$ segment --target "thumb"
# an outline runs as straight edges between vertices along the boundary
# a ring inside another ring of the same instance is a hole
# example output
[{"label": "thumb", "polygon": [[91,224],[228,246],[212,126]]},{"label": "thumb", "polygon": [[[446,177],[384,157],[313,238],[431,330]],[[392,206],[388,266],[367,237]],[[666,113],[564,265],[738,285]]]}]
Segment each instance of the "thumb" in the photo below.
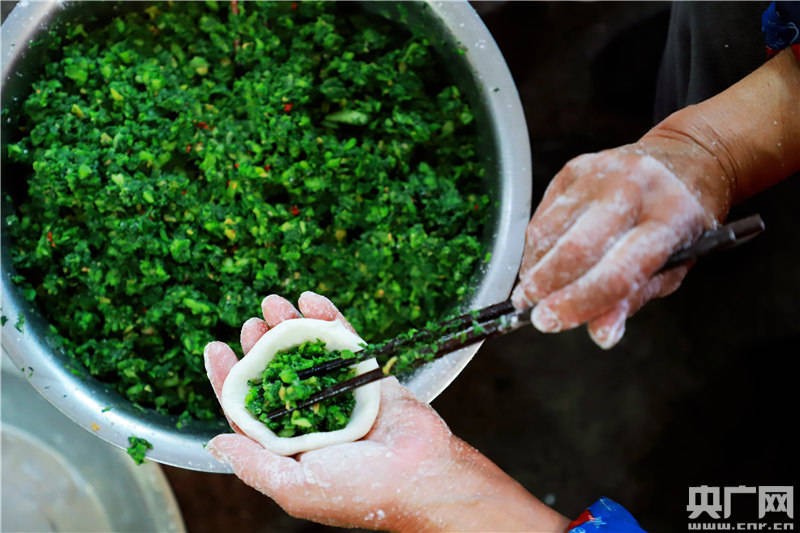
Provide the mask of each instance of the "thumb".
[{"label": "thumb", "polygon": [[215,341],[207,344],[204,349],[204,362],[207,374],[218,401],[221,397],[223,385],[226,378],[231,369],[236,363],[238,359],[233,351],[226,343]]},{"label": "thumb", "polygon": [[291,458],[277,455],[265,449],[252,440],[244,436],[232,433],[219,435],[208,442],[206,448],[215,458],[228,464],[233,468],[234,472],[242,481],[271,498],[283,507],[285,501],[291,500],[294,495],[302,490],[302,470],[298,462]]}]

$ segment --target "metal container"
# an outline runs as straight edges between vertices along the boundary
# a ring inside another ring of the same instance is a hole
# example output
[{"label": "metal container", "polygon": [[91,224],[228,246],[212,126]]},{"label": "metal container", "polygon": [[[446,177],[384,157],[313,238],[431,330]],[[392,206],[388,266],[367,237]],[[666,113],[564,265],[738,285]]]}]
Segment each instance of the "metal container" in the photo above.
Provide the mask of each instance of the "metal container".
[{"label": "metal container", "polygon": [[[364,3],[365,9],[384,12],[402,24],[420,25],[433,41],[447,43],[439,51],[442,63],[472,103],[480,135],[481,159],[487,171],[487,186],[496,203],[484,237],[492,259],[477,276],[471,299],[462,306],[475,308],[506,300],[516,277],[522,253],[525,227],[530,213],[531,179],[530,149],[523,110],[511,74],[493,38],[473,9],[465,2],[416,2],[398,4]],[[213,459],[203,447],[213,435],[230,430],[224,421],[193,423],[182,429],[176,428],[177,418],[138,409],[109,386],[84,373],[73,373],[70,357],[56,350],[48,337],[49,326],[38,310],[27,303],[11,280],[14,270],[6,251],[11,246],[5,233],[2,237],[2,314],[9,318],[2,330],[2,345],[18,368],[25,368],[25,375],[38,392],[79,425],[118,447],[127,447],[130,434],[145,438],[154,445],[147,457],[155,461],[190,469],[213,472],[230,472],[229,468]],[[48,28],[58,28],[59,22],[83,17],[89,12],[110,16],[120,9],[142,9],[141,4],[126,4],[24,1],[17,4],[2,25],[2,139],[8,139],[21,105],[42,65],[35,42],[46,37]],[[421,401],[432,401],[458,374],[478,350],[477,345],[459,351],[428,365],[403,381]],[[2,178],[4,191],[12,181],[25,178],[4,172]],[[26,323],[22,333],[14,327],[20,315]]]},{"label": "metal container", "polygon": [[156,531],[166,533],[185,533],[179,509],[166,478],[157,464],[147,462],[138,466],[123,452],[105,444],[81,429],[41,398],[25,381],[21,372],[13,367],[7,357],[2,357],[2,414],[0,426],[2,437],[2,501],[0,531],[38,531],[127,532]]}]

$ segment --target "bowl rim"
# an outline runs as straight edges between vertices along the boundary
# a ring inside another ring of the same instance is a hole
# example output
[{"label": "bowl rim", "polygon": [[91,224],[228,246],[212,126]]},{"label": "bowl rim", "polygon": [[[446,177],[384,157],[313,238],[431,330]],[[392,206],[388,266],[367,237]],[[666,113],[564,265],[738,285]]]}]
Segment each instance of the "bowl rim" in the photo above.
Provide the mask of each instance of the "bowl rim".
[{"label": "bowl rim", "polygon": [[[154,445],[146,456],[156,462],[198,471],[230,473],[231,468],[205,452],[205,444],[213,434],[230,431],[222,421],[211,423],[191,423],[179,431],[174,427],[178,417],[160,415],[171,427],[149,423],[130,402],[107,408],[116,391],[79,370],[63,364],[51,354],[55,348],[47,341],[49,326],[23,298],[11,279],[14,270],[6,254],[2,256],[2,313],[9,318],[2,328],[2,347],[16,366],[22,369],[31,385],[54,406],[80,426],[117,447],[126,449],[130,435],[145,438]],[[471,74],[479,90],[499,171],[498,212],[490,248],[491,258],[470,301],[473,309],[506,300],[515,281],[523,250],[524,234],[531,208],[531,157],[527,126],[518,92],[504,58],[490,33],[474,9],[465,1],[427,1],[422,4],[450,34],[451,38],[462,45]],[[64,2],[51,0],[43,2],[19,2],[2,24],[0,51],[4,87],[23,58],[28,43],[67,7]],[[452,382],[479,349],[478,343],[448,355],[412,375],[404,384],[422,401],[430,402]],[[25,317],[25,326],[21,332],[14,326],[18,316]]]}]

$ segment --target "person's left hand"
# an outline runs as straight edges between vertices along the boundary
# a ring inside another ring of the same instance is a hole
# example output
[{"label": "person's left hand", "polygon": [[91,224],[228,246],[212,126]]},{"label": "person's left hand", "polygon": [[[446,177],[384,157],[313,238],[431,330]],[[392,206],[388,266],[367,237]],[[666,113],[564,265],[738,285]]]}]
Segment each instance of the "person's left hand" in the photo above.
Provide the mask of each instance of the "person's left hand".
[{"label": "person's left hand", "polygon": [[[242,434],[222,434],[211,440],[206,447],[216,458],[231,465],[236,475],[249,485],[270,497],[291,515],[333,525],[401,531],[514,529],[518,530],[563,531],[566,519],[534,498],[490,461],[452,434],[444,422],[430,406],[418,401],[392,377],[381,381],[381,404],[379,414],[371,431],[360,441],[335,445],[290,457],[278,456]],[[267,330],[284,320],[298,318],[302,315],[285,299],[271,294],[262,302],[263,320],[252,318],[244,324],[241,334],[242,348],[246,354]],[[238,360],[231,348],[221,342],[212,342],[205,348],[204,357],[209,378],[218,398],[227,374]],[[299,307],[305,317],[347,322],[328,299],[306,291],[299,300]]]}]

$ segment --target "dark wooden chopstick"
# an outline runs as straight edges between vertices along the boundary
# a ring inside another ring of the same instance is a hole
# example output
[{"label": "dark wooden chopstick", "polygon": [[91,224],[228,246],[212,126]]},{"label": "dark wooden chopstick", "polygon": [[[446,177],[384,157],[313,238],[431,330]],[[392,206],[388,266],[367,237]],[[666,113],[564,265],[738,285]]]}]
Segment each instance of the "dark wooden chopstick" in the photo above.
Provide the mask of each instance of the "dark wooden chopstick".
[{"label": "dark wooden chopstick", "polygon": [[357,353],[356,358],[332,360],[297,372],[298,378],[303,379],[316,375],[325,374],[367,359],[391,354],[403,347],[433,340],[439,331],[456,330],[461,330],[466,328],[474,322],[478,323],[495,319],[513,310],[513,306],[509,300],[483,308],[476,312],[469,312],[457,317],[438,323],[433,329],[421,330],[410,336],[400,336],[372,349],[367,349]]},{"label": "dark wooden chopstick", "polygon": [[[515,310],[510,299],[439,323],[433,328],[419,331],[411,335],[404,335],[370,349],[370,345],[358,353],[355,358],[339,359],[297,372],[300,379],[330,372],[375,357],[390,355],[403,347],[433,340],[443,331],[452,331],[433,343],[435,349],[428,348],[420,352],[438,357],[494,336],[512,331],[530,322],[531,307],[521,310]],[[693,243],[671,255],[659,272],[693,261],[710,253],[732,247],[748,241],[764,230],[763,220],[756,214],[708,231]],[[267,414],[267,418],[271,420],[300,409],[312,406],[319,402],[388,376],[381,367],[339,383],[316,394],[294,407],[277,409]]]},{"label": "dark wooden chopstick", "polygon": [[296,410],[311,406],[319,402],[361,386],[378,380],[386,377],[381,368],[377,368],[373,370],[338,383],[310,397],[301,404],[293,408],[283,408],[271,411],[266,417],[271,420],[290,413]]},{"label": "dark wooden chopstick", "polygon": [[684,248],[677,251],[671,255],[659,271],[664,271],[695,260],[710,253],[733,247],[748,241],[756,236],[766,228],[759,214],[755,214],[724,225],[716,229],[705,232],[700,238]]}]

